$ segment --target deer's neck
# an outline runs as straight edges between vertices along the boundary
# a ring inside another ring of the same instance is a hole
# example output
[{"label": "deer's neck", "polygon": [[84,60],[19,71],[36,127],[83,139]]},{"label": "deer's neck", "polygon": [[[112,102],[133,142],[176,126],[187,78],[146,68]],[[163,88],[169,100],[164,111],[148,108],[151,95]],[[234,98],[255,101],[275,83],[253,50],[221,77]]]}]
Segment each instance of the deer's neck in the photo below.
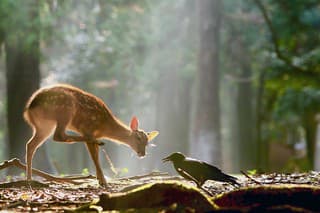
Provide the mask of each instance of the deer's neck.
[{"label": "deer's neck", "polygon": [[112,126],[107,125],[105,128],[104,133],[104,137],[105,137],[116,142],[127,144],[129,145],[131,141],[132,133],[131,129],[125,125],[115,118],[115,119]]}]

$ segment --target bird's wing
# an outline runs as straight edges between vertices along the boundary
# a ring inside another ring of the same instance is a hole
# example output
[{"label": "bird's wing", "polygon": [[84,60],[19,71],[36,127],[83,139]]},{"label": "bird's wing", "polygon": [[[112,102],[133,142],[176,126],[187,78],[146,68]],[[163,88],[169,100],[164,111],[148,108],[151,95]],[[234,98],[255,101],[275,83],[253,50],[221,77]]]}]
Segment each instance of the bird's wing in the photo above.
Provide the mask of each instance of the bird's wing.
[{"label": "bird's wing", "polygon": [[186,177],[186,176],[180,173],[179,174],[184,177],[188,179],[195,180],[196,180],[197,184],[198,184],[202,185],[206,179],[208,170],[207,166],[205,165],[200,161],[192,159],[185,159],[185,160],[176,164],[176,169],[179,169],[183,171],[188,175],[192,177],[192,179],[190,177]]},{"label": "bird's wing", "polygon": [[198,173],[194,171],[197,171],[205,175],[209,175],[207,174],[212,173],[218,174],[223,172],[218,168],[207,163],[203,161],[197,160],[190,158],[186,158],[184,166],[182,169],[186,171],[190,171],[190,173]]},{"label": "bird's wing", "polygon": [[238,179],[234,177],[226,174],[224,173],[218,168],[203,161],[201,161],[190,159],[191,160],[187,159],[190,163],[189,164],[189,169],[192,170],[198,169],[198,171],[201,171],[201,174],[208,179],[223,180],[225,180],[229,182],[233,182],[237,180]]},{"label": "bird's wing", "polygon": [[222,171],[218,168],[205,162],[201,161],[202,167],[207,169],[207,171],[211,171],[213,173],[222,173]]},{"label": "bird's wing", "polygon": [[228,182],[232,184],[238,184],[237,182],[237,178],[224,173],[218,168],[207,163],[203,162],[202,163],[204,168],[208,168],[205,170],[207,171],[206,174],[209,180],[210,179],[211,179],[224,182]]},{"label": "bird's wing", "polygon": [[180,175],[188,180],[194,181],[198,186],[202,186],[201,185],[197,179],[196,179],[190,174],[183,170],[179,168],[177,168],[177,171]]}]

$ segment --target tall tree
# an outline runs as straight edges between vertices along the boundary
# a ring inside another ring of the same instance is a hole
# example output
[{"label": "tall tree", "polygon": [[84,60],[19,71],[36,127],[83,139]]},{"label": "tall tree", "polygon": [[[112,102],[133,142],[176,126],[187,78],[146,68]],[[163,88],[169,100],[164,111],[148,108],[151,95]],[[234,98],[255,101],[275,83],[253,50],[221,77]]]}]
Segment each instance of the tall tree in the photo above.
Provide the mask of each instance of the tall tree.
[{"label": "tall tree", "polygon": [[[162,136],[157,139],[157,151],[153,157],[153,162],[156,162],[156,167],[161,168],[166,166],[157,160],[167,153],[174,151],[179,151],[184,153],[188,153],[190,103],[191,101],[191,90],[192,76],[194,72],[190,71],[195,67],[189,65],[194,61],[192,53],[194,46],[193,37],[194,39],[194,16],[190,15],[194,7],[194,2],[185,0],[169,4],[162,2],[152,8],[152,12],[156,17],[151,24],[153,26],[152,31],[158,39],[149,53],[155,57],[152,57],[154,66],[158,71],[158,80],[156,83],[157,88],[156,93],[157,97],[156,102],[156,127],[160,132]],[[168,27],[164,29],[157,27],[163,23]],[[167,14],[165,18],[160,17],[164,10]]]},{"label": "tall tree", "polygon": [[199,23],[199,37],[200,43],[198,55],[198,63],[197,84],[198,86],[196,94],[197,99],[195,113],[193,120],[193,124],[190,151],[192,155],[214,163],[217,165],[221,165],[221,152],[220,119],[219,81],[219,46],[220,40],[219,36],[220,30],[221,16],[222,2],[219,0],[199,0],[197,3],[197,8]]},{"label": "tall tree", "polygon": [[[7,109],[8,139],[8,149],[9,157],[17,157],[24,160],[25,149],[25,145],[28,139],[31,135],[30,129],[23,119],[23,110],[29,96],[39,87],[40,77],[40,26],[39,5],[39,1],[35,0],[31,0],[29,1],[2,1],[2,9],[5,8],[8,10],[1,10],[2,13],[6,15],[1,25],[4,33],[4,40],[6,56],[6,61],[7,97]],[[38,156],[41,155],[41,160],[39,166],[43,164],[42,169],[46,166],[50,165],[47,160],[45,149],[42,149]],[[51,168],[46,168],[47,172]]]},{"label": "tall tree", "polygon": [[[256,53],[256,48],[258,48],[261,31],[261,21],[256,19],[256,11],[252,9],[248,2],[244,1],[237,1],[236,6],[233,1],[227,1],[224,6],[225,10],[224,31],[224,35],[222,40],[225,51],[225,55],[221,56],[223,61],[221,68],[224,78],[220,78],[226,82],[229,88],[234,90],[229,92],[228,96],[232,96],[230,105],[232,108],[231,115],[227,115],[232,123],[230,130],[231,134],[231,139],[234,149],[230,150],[232,164],[235,171],[239,171],[239,169],[250,169],[258,167],[257,162],[258,145],[256,141],[257,130],[254,115],[256,105],[255,100],[257,96],[255,95],[254,74],[252,68],[259,59]],[[222,89],[226,88],[223,85]]]},{"label": "tall tree", "polygon": [[257,168],[256,161],[257,163],[257,145],[254,136],[255,131],[254,113],[254,99],[252,86],[252,82],[250,79],[252,75],[249,55],[248,51],[241,40],[243,38],[239,38],[237,42],[239,46],[237,53],[236,52],[240,70],[240,78],[238,82],[238,86],[236,102],[237,126],[237,138],[238,143],[237,150],[239,153],[239,164],[241,169],[250,169]]},{"label": "tall tree", "polygon": [[[292,119],[288,119],[288,113],[291,117],[298,116],[300,125],[305,131],[305,138],[307,150],[308,164],[307,169],[313,169],[316,144],[316,131],[318,123],[316,116],[319,111],[319,103],[317,99],[319,92],[319,67],[320,53],[319,46],[320,40],[318,34],[318,27],[320,22],[319,1],[312,0],[304,1],[294,1],[294,3],[283,1],[271,1],[263,2],[259,0],[254,0],[260,10],[270,33],[271,44],[273,48],[270,53],[277,57],[271,57],[271,63],[268,65],[270,69],[266,78],[266,88],[269,92],[274,94],[275,98],[269,101],[273,107],[274,112],[279,115],[278,119],[285,123],[290,123]],[[303,97],[301,100],[296,97]],[[276,112],[287,112],[285,113],[278,113]],[[272,2],[272,7],[269,6]]]}]

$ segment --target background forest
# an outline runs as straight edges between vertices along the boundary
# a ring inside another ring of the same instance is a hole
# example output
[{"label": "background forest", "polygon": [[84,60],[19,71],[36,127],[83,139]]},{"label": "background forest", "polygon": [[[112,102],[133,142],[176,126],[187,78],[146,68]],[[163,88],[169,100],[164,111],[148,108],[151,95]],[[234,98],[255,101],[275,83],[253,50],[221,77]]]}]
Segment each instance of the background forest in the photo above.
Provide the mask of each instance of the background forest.
[{"label": "background forest", "polygon": [[[290,172],[320,168],[319,148],[320,72],[320,0],[251,0],[198,0],[153,1],[142,0],[0,0],[0,74],[0,161],[14,157],[24,159],[25,145],[32,132],[23,120],[22,113],[27,99],[37,88],[59,82],[73,84],[102,98],[116,115],[127,124],[134,114],[139,118],[141,128],[147,131],[158,129],[160,134],[148,149],[148,156],[140,160],[129,148],[109,142],[104,147],[121,176],[156,171],[171,171],[168,165],[162,164],[161,159],[172,152],[179,151],[216,165],[229,172],[237,173],[241,170],[277,171]],[[34,160],[34,167],[58,174],[80,173],[92,168],[91,160],[83,144],[66,144],[50,142],[39,148]],[[112,175],[105,157],[101,154],[101,161],[107,175]]]}]

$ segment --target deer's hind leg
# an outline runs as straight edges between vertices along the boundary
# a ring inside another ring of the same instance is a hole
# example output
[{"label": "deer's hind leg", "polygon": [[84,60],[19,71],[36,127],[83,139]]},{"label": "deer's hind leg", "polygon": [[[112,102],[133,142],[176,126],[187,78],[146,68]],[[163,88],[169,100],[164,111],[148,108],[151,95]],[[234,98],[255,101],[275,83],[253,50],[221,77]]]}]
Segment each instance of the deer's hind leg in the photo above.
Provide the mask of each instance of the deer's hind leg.
[{"label": "deer's hind leg", "polygon": [[81,135],[70,135],[66,134],[66,131],[68,127],[72,121],[74,115],[72,113],[74,112],[70,111],[64,111],[63,116],[57,116],[57,121],[56,128],[54,134],[53,139],[58,142],[68,142],[66,143],[81,142],[92,143],[94,144],[103,145],[104,143],[97,140],[95,138]]},{"label": "deer's hind leg", "polygon": [[32,160],[35,153],[35,152],[39,146],[40,147],[51,134],[53,131],[55,127],[55,123],[51,121],[43,121],[38,123],[30,123],[33,129],[33,135],[29,140],[26,145],[26,167],[27,179],[28,181],[32,179]]}]

